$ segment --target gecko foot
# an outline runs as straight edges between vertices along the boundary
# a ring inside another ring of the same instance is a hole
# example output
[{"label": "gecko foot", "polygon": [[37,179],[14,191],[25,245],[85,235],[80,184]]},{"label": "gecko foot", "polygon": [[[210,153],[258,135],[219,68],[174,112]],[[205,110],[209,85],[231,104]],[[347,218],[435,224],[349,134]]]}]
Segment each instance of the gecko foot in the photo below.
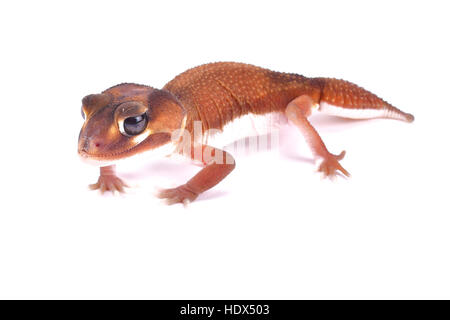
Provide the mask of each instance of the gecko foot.
[{"label": "gecko foot", "polygon": [[158,190],[157,197],[161,199],[165,199],[166,204],[170,205],[178,203],[181,203],[186,206],[189,203],[193,201],[198,197],[197,193],[193,191],[185,184],[174,188]]},{"label": "gecko foot", "polygon": [[112,192],[117,191],[121,193],[125,192],[124,188],[129,186],[122,180],[116,176],[114,175],[100,175],[98,179],[97,183],[89,185],[90,190],[95,190],[99,189],[102,194],[106,191],[110,191]]},{"label": "gecko foot", "polygon": [[347,177],[351,177],[350,176],[349,172],[342,167],[339,162],[339,161],[343,159],[345,155],[345,151],[342,151],[339,155],[335,155],[330,153],[325,157],[323,159],[318,169],[319,172],[322,172],[325,177],[327,177],[334,178],[336,175],[338,170],[339,171]]}]

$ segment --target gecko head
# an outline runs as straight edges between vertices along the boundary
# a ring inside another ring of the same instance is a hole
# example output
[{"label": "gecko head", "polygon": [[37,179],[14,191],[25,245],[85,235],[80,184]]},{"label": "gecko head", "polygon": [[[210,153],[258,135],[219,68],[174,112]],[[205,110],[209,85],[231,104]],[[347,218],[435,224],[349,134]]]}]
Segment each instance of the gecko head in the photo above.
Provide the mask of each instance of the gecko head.
[{"label": "gecko head", "polygon": [[175,144],[183,132],[186,119],[186,113],[184,109],[174,96],[168,92],[141,85],[131,84],[123,84],[113,87],[99,94],[91,94],[82,99],[82,115],[85,120],[81,129],[78,142],[78,152],[82,159],[102,165],[135,155],[145,151],[156,151]]}]

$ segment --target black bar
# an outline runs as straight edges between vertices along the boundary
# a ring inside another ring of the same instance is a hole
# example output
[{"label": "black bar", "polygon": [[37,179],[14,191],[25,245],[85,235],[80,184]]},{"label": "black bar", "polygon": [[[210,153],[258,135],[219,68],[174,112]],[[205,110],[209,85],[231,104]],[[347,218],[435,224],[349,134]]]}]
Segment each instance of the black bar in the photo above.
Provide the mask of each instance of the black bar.
[{"label": "black bar", "polygon": [[54,317],[60,319],[68,316],[83,319],[87,317],[103,317],[110,316],[115,318],[134,319],[152,319],[157,316],[166,319],[253,319],[257,320],[280,319],[321,319],[348,318],[363,319],[369,317],[382,319],[394,317],[404,317],[410,315],[416,318],[421,316],[426,319],[448,317],[448,301],[376,301],[362,300],[356,301],[346,300],[342,301],[292,300],[145,300],[73,300],[11,301],[0,301],[0,305],[3,312],[10,311],[16,317],[30,315],[34,317]]}]

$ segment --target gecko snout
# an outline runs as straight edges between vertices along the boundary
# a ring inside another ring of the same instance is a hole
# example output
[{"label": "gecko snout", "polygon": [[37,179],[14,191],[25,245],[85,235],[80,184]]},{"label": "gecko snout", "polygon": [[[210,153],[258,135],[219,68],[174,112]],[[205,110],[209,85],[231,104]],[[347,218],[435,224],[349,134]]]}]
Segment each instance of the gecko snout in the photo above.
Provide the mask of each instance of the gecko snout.
[{"label": "gecko snout", "polygon": [[79,146],[78,150],[80,154],[95,154],[99,153],[99,152],[104,145],[103,141],[100,140],[102,139],[95,138],[91,138],[88,137],[80,139]]},{"label": "gecko snout", "polygon": [[85,152],[93,154],[95,154],[99,153],[104,145],[103,141],[101,139],[95,138],[94,139],[90,139],[86,142],[84,146]]}]

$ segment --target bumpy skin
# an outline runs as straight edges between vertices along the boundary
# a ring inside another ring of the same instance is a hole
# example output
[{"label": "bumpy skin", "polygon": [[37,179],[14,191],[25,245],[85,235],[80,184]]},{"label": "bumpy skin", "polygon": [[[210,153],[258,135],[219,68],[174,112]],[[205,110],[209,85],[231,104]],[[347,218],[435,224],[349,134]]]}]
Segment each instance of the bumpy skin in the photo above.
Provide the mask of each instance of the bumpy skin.
[{"label": "bumpy skin", "polygon": [[[411,115],[403,112],[371,93],[347,81],[327,78],[309,78],[296,74],[276,72],[247,64],[228,62],[221,62],[203,65],[186,71],[167,83],[162,90],[135,84],[123,84],[112,87],[99,94],[89,95],[83,99],[82,111],[86,119],[80,133],[78,148],[79,153],[84,159],[100,161],[103,165],[98,182],[90,187],[94,189],[122,191],[125,184],[115,175],[114,166],[107,165],[104,161],[112,161],[130,156],[146,151],[151,151],[175,142],[179,144],[184,132],[193,135],[194,121],[201,121],[203,132],[212,129],[223,129],[227,123],[248,113],[260,115],[275,112],[284,113],[289,120],[301,130],[317,159],[322,160],[318,170],[329,176],[333,176],[339,171],[346,176],[350,175],[338,162],[344,157],[345,152],[335,155],[330,153],[316,131],[307,119],[313,108],[332,110],[334,115],[351,117],[352,113],[363,114],[368,118],[375,117],[393,118],[410,122],[415,118]],[[176,188],[161,191],[158,195],[172,203],[193,201],[199,194],[213,187],[228,175],[235,167],[234,159],[224,151],[191,142],[187,154],[194,159],[195,150],[200,150],[205,167],[196,175],[186,183]],[[143,113],[148,121],[145,130],[135,136],[123,133],[123,124],[125,120]],[[205,150],[216,157],[214,161],[205,160]],[[178,135],[171,134],[177,129]]]},{"label": "bumpy skin", "polygon": [[299,95],[308,94],[316,100],[320,99],[321,90],[324,80],[316,79],[309,79],[299,75],[275,72],[247,64],[224,62],[203,65],[189,70],[181,74],[165,85],[163,89],[174,94],[187,110],[188,118],[186,129],[191,130],[193,120],[201,121],[204,131],[212,128],[220,129],[229,121],[249,113],[263,114],[275,111],[282,112],[288,103]]},{"label": "bumpy skin", "polygon": [[[165,85],[163,89],[173,93],[188,111],[188,118],[187,129],[191,129],[193,119],[202,121],[204,131],[211,128],[221,129],[226,123],[247,113],[262,114],[275,111],[283,112],[290,101],[302,95],[308,95],[312,100],[314,105],[324,101],[337,106],[358,109],[390,109],[394,112],[402,112],[371,93],[347,81],[327,78],[308,78],[296,74],[275,72],[248,64],[225,62],[220,62],[200,66],[189,70],[181,74]],[[412,115],[405,114],[406,118]]]},{"label": "bumpy skin", "polygon": [[386,110],[385,118],[391,118],[398,119],[410,122],[414,121],[414,116],[404,112],[396,108],[374,94],[354,84],[347,81],[327,78],[319,78],[324,84],[321,90],[320,102],[324,102],[347,109],[363,109]]}]

